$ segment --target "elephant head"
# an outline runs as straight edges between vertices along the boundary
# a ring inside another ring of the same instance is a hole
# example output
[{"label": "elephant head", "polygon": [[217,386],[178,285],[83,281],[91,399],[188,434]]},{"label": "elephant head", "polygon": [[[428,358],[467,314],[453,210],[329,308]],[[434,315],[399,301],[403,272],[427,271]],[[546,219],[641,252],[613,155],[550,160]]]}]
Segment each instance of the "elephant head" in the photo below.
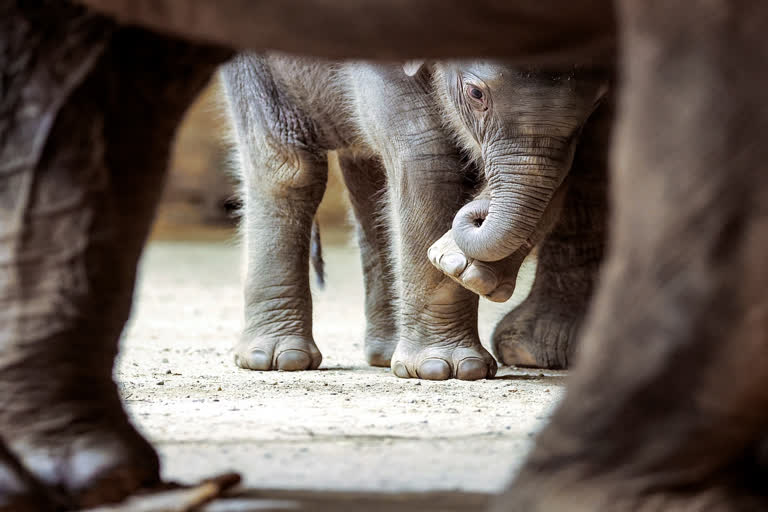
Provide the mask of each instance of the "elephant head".
[{"label": "elephant head", "polygon": [[[460,142],[483,170],[487,187],[485,197],[470,202],[457,213],[453,221],[452,234],[457,245],[467,256],[483,261],[495,261],[505,258],[514,252],[534,233],[551,199],[569,171],[581,129],[606,93],[608,81],[607,75],[598,71],[574,67],[564,72],[556,72],[515,67],[501,61],[440,62],[433,66],[434,87],[445,116]],[[404,66],[406,73],[413,74],[418,70],[418,62],[411,61]]]}]

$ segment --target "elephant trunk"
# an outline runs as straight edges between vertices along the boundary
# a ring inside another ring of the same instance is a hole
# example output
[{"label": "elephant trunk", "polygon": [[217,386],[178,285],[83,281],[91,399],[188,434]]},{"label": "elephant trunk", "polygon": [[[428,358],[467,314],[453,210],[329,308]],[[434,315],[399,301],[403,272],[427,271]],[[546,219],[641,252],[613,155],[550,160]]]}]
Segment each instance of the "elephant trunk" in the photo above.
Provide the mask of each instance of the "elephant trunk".
[{"label": "elephant trunk", "polygon": [[564,179],[570,167],[572,158],[571,142],[550,138],[542,138],[523,148],[518,144],[490,150],[484,155],[487,188],[483,196],[470,202],[458,211],[453,220],[452,233],[456,244],[467,256],[484,261],[497,261],[505,258],[522,246],[534,233],[553,195]]}]

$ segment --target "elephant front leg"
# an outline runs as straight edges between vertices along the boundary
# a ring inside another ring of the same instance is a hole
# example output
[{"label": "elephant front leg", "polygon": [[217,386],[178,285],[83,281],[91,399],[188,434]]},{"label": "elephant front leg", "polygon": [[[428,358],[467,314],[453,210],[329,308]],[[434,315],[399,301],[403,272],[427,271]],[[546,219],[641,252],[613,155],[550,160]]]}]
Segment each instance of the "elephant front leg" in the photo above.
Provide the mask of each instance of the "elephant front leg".
[{"label": "elephant front leg", "polygon": [[[11,50],[7,106],[0,121],[7,130],[0,146],[0,204],[3,214],[0,238],[0,437],[23,467],[41,485],[54,490],[67,507],[79,508],[121,499],[141,487],[159,481],[159,461],[151,445],[130,425],[111,375],[119,338],[130,312],[137,264],[163,183],[172,135],[186,108],[227,53],[176,42],[138,30],[120,29],[105,40],[103,52],[81,75],[79,85],[61,94],[73,61],[82,64],[75,49],[54,56],[35,45],[51,36],[53,48],[65,47],[79,30],[98,29],[99,20],[70,22],[70,18],[46,10],[45,15],[12,21],[20,31],[30,18],[46,26],[29,28],[33,35],[29,44],[5,46],[34,54],[20,59]],[[8,497],[0,488],[0,501],[11,502],[10,510],[19,510],[18,495]],[[58,95],[59,104],[41,104],[48,94]],[[41,149],[27,151],[26,145],[39,142]],[[86,38],[85,48],[99,40]],[[31,73],[26,65],[41,66]]]},{"label": "elephant front leg", "polygon": [[370,365],[389,367],[397,342],[396,288],[393,282],[394,274],[389,250],[390,242],[383,216],[386,191],[386,181],[385,170],[377,159],[342,152],[339,156],[340,165],[357,222],[357,238],[360,249],[364,279],[365,297],[366,330],[364,343],[366,360]]},{"label": "elephant front leg", "polygon": [[[235,348],[235,363],[242,368],[254,370],[282,370],[289,371],[318,369],[323,357],[315,344],[312,331],[312,301],[310,287],[309,264],[310,239],[313,219],[324,191],[327,174],[327,158],[304,153],[295,160],[282,153],[263,160],[259,170],[246,170],[245,216],[242,228],[247,250],[245,296],[245,325],[242,337]],[[296,186],[280,178],[284,173],[296,179],[308,181],[305,186]]]},{"label": "elephant front leg", "polygon": [[295,371],[317,369],[323,359],[312,335],[312,303],[309,274],[310,241],[313,219],[326,187],[328,168],[327,151],[318,145],[315,124],[275,83],[270,68],[259,55],[241,54],[221,69],[230,109],[230,118],[236,138],[243,185],[244,216],[241,228],[246,251],[245,324],[241,338],[234,348],[235,362],[241,368],[261,371],[272,370]]},{"label": "elephant front leg", "polygon": [[695,1],[682,5],[662,1],[636,2],[619,1],[624,37],[624,89],[617,126],[612,187],[611,246],[585,327],[579,357],[566,394],[512,486],[495,510],[545,511],[566,510],[594,512],[636,510],[693,511],[766,511],[764,451],[768,420],[768,278],[765,261],[768,244],[768,148],[760,135],[768,123],[768,109],[762,84],[768,80],[768,69],[750,64],[766,58],[767,7],[763,4],[743,2],[737,5]]},{"label": "elephant front leg", "polygon": [[536,275],[531,291],[521,304],[499,321],[492,335],[492,342],[496,356],[503,364],[555,369],[566,369],[571,362],[576,345],[576,337],[584,318],[594,287],[604,252],[605,234],[604,224],[605,202],[589,202],[578,189],[584,186],[573,177],[561,218],[541,245],[537,255]]},{"label": "elephant front leg", "polygon": [[496,370],[496,363],[492,356],[481,346],[477,331],[477,296],[465,289],[433,267],[425,256],[431,243],[449,228],[455,211],[466,201],[468,192],[462,182],[460,171],[462,164],[456,155],[433,153],[425,155],[415,155],[394,166],[395,172],[390,172],[389,190],[392,225],[396,251],[399,300],[399,340],[391,364],[394,374],[402,378],[412,377],[433,380],[457,379],[472,380],[494,377]]},{"label": "elephant front leg", "polygon": [[51,511],[55,510],[55,498],[49,494],[45,488],[27,471],[5,445],[0,440],[0,512],[32,512]]},{"label": "elephant front leg", "polygon": [[607,234],[607,141],[612,118],[612,110],[607,103],[589,122],[565,185],[565,195],[560,213],[551,231],[539,245],[535,281],[527,298],[498,323],[491,338],[496,356],[503,364],[558,369],[565,369],[571,364],[576,346],[576,340],[590,302],[603,258]]}]

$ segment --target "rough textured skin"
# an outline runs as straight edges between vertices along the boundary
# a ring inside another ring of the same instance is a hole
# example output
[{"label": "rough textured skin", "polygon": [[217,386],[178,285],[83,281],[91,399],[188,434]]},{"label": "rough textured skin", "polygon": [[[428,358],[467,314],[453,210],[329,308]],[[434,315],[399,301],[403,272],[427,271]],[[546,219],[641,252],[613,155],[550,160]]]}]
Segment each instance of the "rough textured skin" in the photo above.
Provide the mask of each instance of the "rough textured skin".
[{"label": "rough textured skin", "polygon": [[[567,394],[509,492],[499,499],[497,510],[640,511],[765,511],[765,466],[757,454],[768,430],[767,274],[765,268],[768,191],[764,169],[768,149],[761,136],[768,128],[768,103],[765,98],[768,8],[763,2],[695,0],[688,2],[619,0],[622,81],[611,177],[611,234],[608,258],[584,330],[582,351]],[[8,219],[21,219],[23,223],[4,222],[2,238],[4,274],[0,291],[4,304],[0,343],[1,435],[10,446],[21,427],[31,439],[48,424],[26,413],[10,419],[7,406],[26,403],[25,394],[34,382],[47,401],[37,403],[36,415],[50,406],[66,418],[80,416],[82,404],[115,415],[119,431],[124,418],[107,373],[93,367],[94,379],[81,388],[83,374],[58,372],[81,362],[83,342],[109,367],[115,348],[115,333],[126,317],[132,271],[114,281],[59,279],[63,253],[68,265],[80,265],[90,255],[87,278],[106,274],[101,262],[118,262],[110,272],[119,275],[137,255],[141,236],[128,244],[127,255],[114,249],[115,225],[145,232],[153,201],[126,194],[124,200],[137,207],[121,217],[120,201],[107,201],[106,170],[122,168],[156,181],[159,167],[143,165],[145,156],[165,153],[173,122],[156,134],[137,112],[136,103],[135,87],[118,94],[121,80],[110,81],[116,102],[105,104],[101,89],[80,99],[85,129],[93,128],[92,117],[133,119],[123,160],[100,165],[40,165],[68,152],[83,152],[77,138],[56,136],[58,113],[67,110],[72,86],[89,80],[51,80],[14,65],[16,54],[43,47],[10,45],[18,3],[4,0],[0,35],[4,89],[18,70],[15,90],[48,92],[38,111],[2,91],[2,204]],[[536,1],[539,17],[519,18],[529,25],[519,40],[502,17],[487,16],[500,30],[482,25],[466,48],[506,48],[514,57],[543,47],[570,57],[585,48],[583,32],[568,27],[589,27],[590,40],[612,40],[610,5]],[[384,11],[419,25],[395,35],[373,32],[353,51],[381,55],[383,47],[396,48],[404,58],[421,49],[438,53],[454,35],[429,22],[433,15],[381,0]],[[89,242],[69,253],[34,220],[47,209],[18,210],[30,190],[44,190],[54,177],[64,185],[72,206],[48,217],[52,230],[80,215],[97,220],[93,225],[80,225],[76,239]],[[50,318],[60,331],[29,337],[15,329],[33,301],[42,282],[56,284],[61,304],[77,306]],[[67,428],[41,439],[51,453],[87,454]],[[21,116],[44,154],[25,151],[17,169],[5,151],[18,145]],[[262,44],[280,48],[281,30],[291,25],[287,16],[253,20],[236,10],[237,23],[274,23],[273,36]],[[143,1],[137,3],[155,17],[145,21],[180,31],[186,18],[162,18],[171,11],[145,9],[166,4]],[[150,112],[162,126],[184,102],[164,98]],[[325,31],[297,40],[309,50],[322,54]],[[118,78],[141,77],[145,66],[133,70],[128,59],[112,70]],[[40,248],[45,260],[19,260],[14,248]],[[171,80],[156,69],[147,79],[153,93]],[[333,37],[348,37],[355,18],[341,18]],[[438,12],[466,21],[466,3]],[[49,69],[65,60],[44,52],[36,62]],[[192,94],[193,79],[175,69],[180,89]],[[117,451],[99,443],[91,453],[108,460]],[[168,48],[165,38],[142,41],[146,49]],[[98,1],[120,13],[133,3]],[[49,21],[70,34],[67,15]],[[213,10],[218,3],[190,2],[182,11],[191,12],[205,3]],[[103,489],[86,481],[87,494],[98,496]],[[211,71],[199,58],[194,67],[203,75]],[[235,43],[218,24],[220,40]],[[190,35],[202,27],[200,21],[185,30]],[[112,422],[101,434],[116,435]],[[283,49],[298,48],[288,36]],[[418,35],[429,24],[430,40]],[[280,2],[258,2],[278,10]],[[52,26],[32,32],[54,34]],[[86,319],[100,329],[85,330]],[[72,403],[70,392],[85,400]],[[145,154],[137,147],[159,148]],[[513,10],[522,3],[504,2]],[[64,66],[67,75],[79,66]]]},{"label": "rough textured skin", "polygon": [[397,344],[397,291],[394,283],[395,275],[392,269],[392,259],[389,253],[390,241],[385,214],[380,209],[384,203],[386,194],[386,175],[379,161],[354,152],[341,152],[339,162],[356,221],[358,246],[361,254],[365,291],[366,329],[364,347],[366,359],[370,365],[389,367],[392,355]]},{"label": "rough textured skin", "polygon": [[768,426],[768,275],[764,261],[768,244],[768,184],[765,169],[768,148],[760,135],[768,128],[768,107],[764,86],[768,79],[765,63],[768,55],[764,34],[768,27],[768,11],[763,3],[694,1],[684,5],[658,1],[640,2],[620,1],[623,36],[622,74],[626,77],[620,100],[613,157],[611,237],[607,260],[584,331],[583,344],[565,399],[538,438],[536,446],[512,487],[500,500],[495,510],[543,511],[560,510],[600,512],[620,510],[711,511],[755,511],[768,509],[764,442]]},{"label": "rough textured skin", "polygon": [[[11,220],[3,224],[4,280],[0,289],[5,306],[0,341],[1,436],[37,482],[62,489],[62,502],[81,505],[116,499],[140,485],[157,479],[156,456],[126,421],[109,374],[119,333],[129,312],[135,267],[162,180],[170,137],[185,107],[226,52],[175,42],[137,30],[127,30],[62,2],[16,2],[2,1],[2,148],[2,205]],[[476,11],[470,23],[463,5],[408,4],[339,2],[335,5],[326,3],[234,2],[116,2],[97,2],[120,18],[232,45],[258,43],[283,50],[315,48],[320,55],[360,54],[405,57],[451,54],[450,49],[466,48],[467,54],[521,54],[533,50],[559,64],[569,63],[571,52],[543,41],[531,30],[516,43],[488,28],[486,21],[513,23],[521,13],[544,20],[547,12],[539,1],[518,10],[505,8]],[[613,49],[613,34],[597,28],[612,25],[612,10],[605,8],[599,17],[581,15],[588,24],[571,31],[572,18],[564,14],[549,27],[559,40],[578,39],[580,48],[589,48],[589,59],[603,62]],[[328,30],[308,30],[307,23],[317,24],[323,13],[339,25],[331,42]],[[11,480],[26,481],[16,466],[3,463]],[[3,490],[3,498],[13,510],[21,507],[18,500]],[[435,11],[446,16],[446,24],[433,25]],[[47,374],[43,381],[36,376],[41,366]],[[297,14],[307,15],[299,24]]]},{"label": "rough textured skin", "polygon": [[22,466],[18,460],[7,448],[4,444],[0,443],[0,512],[35,512],[52,509],[55,505],[55,497],[49,494],[45,488],[39,484],[35,478]]},{"label": "rough textured skin", "polygon": [[[240,154],[245,203],[244,235],[247,242],[246,330],[236,349],[237,365],[256,370],[314,370],[321,360],[311,333],[311,302],[305,243],[325,184],[328,150],[340,150],[340,161],[358,219],[368,294],[366,351],[371,364],[390,365],[399,377],[476,379],[494,375],[495,363],[480,345],[476,329],[477,299],[431,266],[424,256],[430,243],[448,228],[457,209],[469,199],[479,168],[487,180],[491,214],[484,223],[499,222],[525,239],[539,221],[569,168],[579,132],[601,94],[603,79],[572,70],[561,74],[515,68],[499,62],[436,63],[429,68],[412,61],[405,66],[409,76],[397,65],[323,63],[287,57],[245,55],[223,70]],[[383,224],[382,201],[386,195],[388,234]],[[485,96],[479,101],[470,97],[470,91]]]},{"label": "rough textured skin", "polygon": [[193,47],[136,30],[119,29],[107,20],[60,2],[21,3],[4,1],[1,5],[2,17],[3,88],[0,122],[0,206],[5,214],[0,229],[0,302],[0,436],[28,472],[48,487],[58,488],[64,504],[86,505],[119,499],[141,486],[158,480],[158,462],[153,450],[128,423],[111,376],[118,338],[130,311],[136,265],[162,185],[170,139],[187,104],[204,85],[215,64],[229,54],[225,51]]},{"label": "rough textured skin", "polygon": [[[454,211],[469,197],[470,189],[465,187],[459,151],[442,130],[442,119],[430,95],[430,83],[427,74],[417,78],[406,77],[399,65],[331,64],[277,56],[241,55],[223,69],[241,162],[245,216],[243,230],[247,248],[246,329],[235,351],[237,365],[256,370],[300,370],[317,368],[321,359],[312,336],[307,247],[312,219],[324,191],[328,150],[339,150],[341,165],[360,224],[363,263],[366,273],[368,329],[365,345],[369,363],[388,366],[398,342],[400,352],[396,372],[415,375],[422,364],[422,378],[481,378],[494,372],[493,358],[480,346],[476,330],[476,298],[434,270],[423,257],[430,238],[446,230]],[[433,361],[449,366],[446,375],[440,366],[434,375],[427,370]],[[403,114],[413,111],[424,113],[417,118]],[[382,200],[388,195],[388,216]],[[394,234],[387,233],[385,216]],[[468,364],[473,374],[462,373]],[[421,208],[432,213],[424,218]]]},{"label": "rough textured skin", "polygon": [[588,122],[582,135],[569,176],[564,185],[564,196],[557,221],[538,247],[536,277],[531,291],[526,299],[497,324],[492,337],[495,355],[503,364],[558,369],[568,368],[577,347],[578,334],[595,287],[607,240],[607,159],[610,131],[614,115],[612,105],[609,101]]},{"label": "rough textured skin", "polygon": [[[507,70],[499,75],[496,70],[480,65],[466,65],[466,70],[454,71],[451,66],[440,68],[437,83],[442,96],[448,97],[451,109],[443,107],[463,146],[482,167],[487,186],[477,198],[461,208],[454,217],[451,230],[429,249],[428,256],[433,265],[468,289],[497,302],[508,300],[514,292],[517,273],[522,259],[544,238],[561,216],[584,217],[578,210],[579,192],[569,193],[563,183],[570,170],[585,129],[589,145],[604,153],[608,137],[593,134],[592,119],[607,93],[611,74],[609,70],[575,66],[567,73],[536,72],[527,74],[524,80],[518,80]],[[561,213],[566,195],[573,195],[567,206],[570,211]],[[606,165],[602,163],[579,162],[578,166]],[[475,93],[480,99],[469,97],[461,92]],[[578,237],[572,237],[572,244],[578,244]],[[591,228],[587,226],[580,230],[587,233]],[[573,278],[584,279],[574,274]]]}]

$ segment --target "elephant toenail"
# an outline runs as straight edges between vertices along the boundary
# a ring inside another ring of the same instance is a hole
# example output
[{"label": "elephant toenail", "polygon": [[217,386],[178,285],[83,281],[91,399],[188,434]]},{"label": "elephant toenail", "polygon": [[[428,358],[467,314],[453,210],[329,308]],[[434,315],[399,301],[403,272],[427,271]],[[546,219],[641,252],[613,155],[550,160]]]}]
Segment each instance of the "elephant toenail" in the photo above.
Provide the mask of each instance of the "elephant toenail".
[{"label": "elephant toenail", "polygon": [[240,358],[240,366],[247,369],[262,371],[266,371],[271,369],[271,360],[263,350],[254,350],[245,358]]},{"label": "elephant toenail", "polygon": [[428,258],[431,262],[436,263],[437,263],[439,255],[438,250],[433,244],[428,250]]},{"label": "elephant toenail", "polygon": [[488,376],[488,368],[486,364],[482,359],[476,358],[468,358],[461,361],[458,366],[457,374],[457,378],[461,380],[477,380],[485,378]]},{"label": "elephant toenail", "polygon": [[530,351],[517,342],[509,340],[498,344],[496,348],[497,354],[501,356],[501,359],[505,364],[526,367],[536,367],[540,366],[536,359]]},{"label": "elephant toenail", "polygon": [[494,302],[504,302],[508,300],[513,295],[515,288],[515,284],[505,284],[495,289],[493,292],[486,296],[490,300]]},{"label": "elephant toenail", "polygon": [[410,376],[404,364],[400,363],[396,363],[393,368],[393,372],[397,377],[402,378],[410,378]]},{"label": "elephant toenail", "polygon": [[462,254],[451,253],[444,256],[440,259],[440,266],[445,272],[453,276],[458,276],[463,272],[467,265],[467,260]]},{"label": "elephant toenail", "polygon": [[445,361],[441,359],[426,359],[419,367],[418,374],[420,378],[428,380],[448,380],[451,376],[451,369],[449,364]]},{"label": "elephant toenail", "polygon": [[277,369],[284,371],[296,371],[305,370],[309,368],[311,364],[311,357],[305,352],[300,350],[290,349],[284,351],[277,356]]},{"label": "elephant toenail", "polygon": [[488,294],[496,288],[498,283],[498,279],[494,272],[484,266],[473,265],[463,273],[462,280],[466,286],[477,293],[484,295]]}]

